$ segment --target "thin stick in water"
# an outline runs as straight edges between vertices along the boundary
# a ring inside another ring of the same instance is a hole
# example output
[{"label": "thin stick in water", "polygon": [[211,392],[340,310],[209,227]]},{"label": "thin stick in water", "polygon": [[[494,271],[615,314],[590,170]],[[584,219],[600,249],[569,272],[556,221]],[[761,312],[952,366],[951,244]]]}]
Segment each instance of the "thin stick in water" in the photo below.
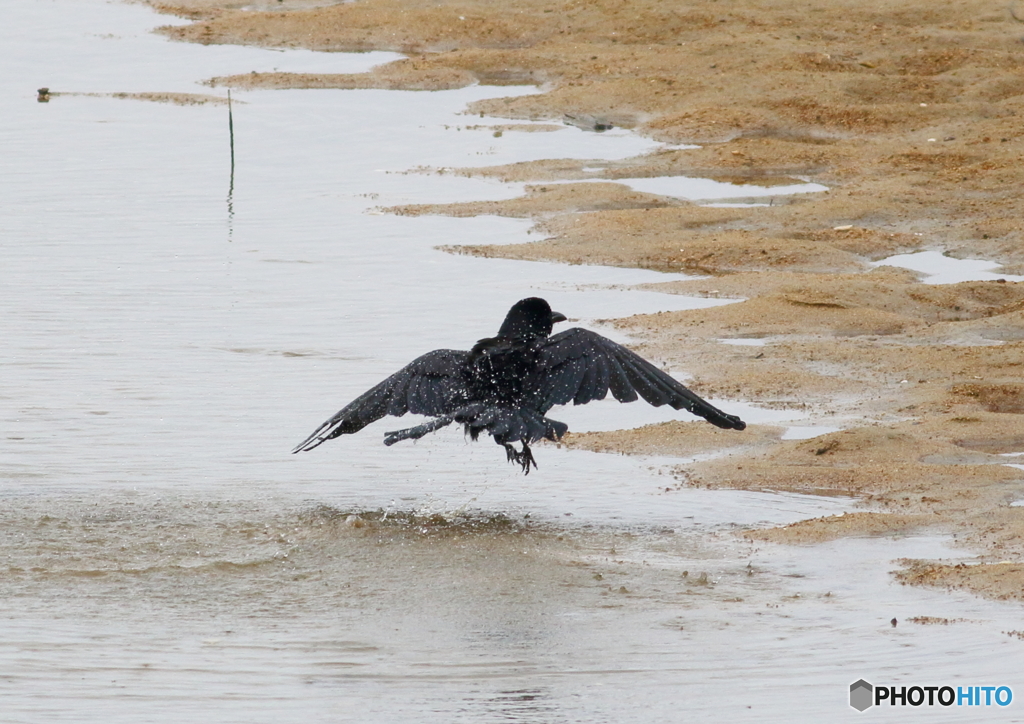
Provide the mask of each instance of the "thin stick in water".
[{"label": "thin stick in water", "polygon": [[228,99],[229,121],[229,134],[230,154],[231,162],[228,193],[227,197],[228,215],[228,241],[233,241],[233,218],[234,214],[233,203],[235,164],[234,137],[232,106],[230,88],[227,95]]},{"label": "thin stick in water", "polygon": [[229,119],[229,137],[231,161],[232,177],[235,164],[233,118],[231,96],[230,88],[227,92]]}]

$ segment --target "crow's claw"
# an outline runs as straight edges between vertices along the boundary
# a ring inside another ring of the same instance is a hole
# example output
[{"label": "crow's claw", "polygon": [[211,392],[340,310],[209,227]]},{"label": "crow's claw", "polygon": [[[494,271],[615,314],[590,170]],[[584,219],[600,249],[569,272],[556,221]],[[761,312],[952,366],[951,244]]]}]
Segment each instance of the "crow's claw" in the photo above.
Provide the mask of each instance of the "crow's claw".
[{"label": "crow's claw", "polygon": [[529,474],[531,466],[534,468],[538,467],[531,450],[526,442],[523,442],[523,447],[522,451],[518,451],[510,444],[504,444],[508,461],[520,465],[525,475]]}]

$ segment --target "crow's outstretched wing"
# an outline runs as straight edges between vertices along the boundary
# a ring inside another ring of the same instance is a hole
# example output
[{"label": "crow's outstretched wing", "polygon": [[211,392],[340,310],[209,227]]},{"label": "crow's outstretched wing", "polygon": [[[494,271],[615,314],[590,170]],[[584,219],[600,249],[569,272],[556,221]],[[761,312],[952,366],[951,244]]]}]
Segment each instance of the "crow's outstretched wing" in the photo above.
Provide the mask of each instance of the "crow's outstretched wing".
[{"label": "crow's outstretched wing", "polygon": [[533,393],[539,402],[539,410],[543,415],[552,405],[573,403],[578,405],[605,398],[609,390],[618,402],[633,402],[640,396],[655,407],[668,404],[675,409],[685,409],[721,428],[742,430],[747,426],[739,417],[727,414],[711,405],[667,374],[632,351],[596,333],[580,328],[573,328],[549,337],[540,347],[540,372]]},{"label": "crow's outstretched wing", "polygon": [[346,434],[355,433],[371,423],[387,415],[400,416],[408,412],[433,416],[448,415],[467,403],[469,395],[462,372],[463,366],[469,356],[469,352],[454,350],[436,350],[420,357],[357,398],[319,426],[310,436],[295,448],[293,452],[311,450],[327,440]]}]

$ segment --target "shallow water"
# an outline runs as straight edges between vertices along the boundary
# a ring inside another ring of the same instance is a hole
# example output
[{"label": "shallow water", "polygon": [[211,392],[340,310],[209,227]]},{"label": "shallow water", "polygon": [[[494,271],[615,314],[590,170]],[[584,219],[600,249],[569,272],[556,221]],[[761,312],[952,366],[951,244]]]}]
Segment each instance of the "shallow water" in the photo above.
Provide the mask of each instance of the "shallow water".
[{"label": "shallow water", "polygon": [[[36,87],[68,92],[207,91],[196,80],[255,69],[355,71],[392,56],[346,56],[168,43],[148,30],[171,20],[139,7],[83,0],[26,0],[7,9],[0,33],[0,100],[2,279],[0,365],[0,720],[5,722],[292,721],[652,722],[715,717],[731,721],[812,720],[846,709],[846,687],[860,676],[881,681],[995,683],[1021,659],[1017,608],[892,585],[887,573],[895,557],[943,555],[943,540],[924,539],[842,541],[806,550],[750,545],[733,536],[735,529],[843,512],[848,501],[789,495],[679,489],[664,459],[636,459],[539,446],[537,472],[520,476],[494,444],[469,444],[453,429],[389,449],[380,444],[387,422],[298,457],[288,450],[343,403],[419,353],[491,335],[511,301],[536,293],[580,321],[724,302],[622,290],[621,286],[673,277],[647,272],[480,259],[437,252],[443,242],[524,240],[530,224],[510,219],[405,218],[373,213],[379,205],[515,196],[520,186],[405,171],[551,157],[622,158],[656,147],[626,132],[475,132],[460,111],[473,99],[531,90],[475,88],[449,92],[287,91],[234,93],[237,166],[230,197],[226,109],[74,96],[35,103]],[[646,407],[606,404],[558,412],[576,431],[638,425],[672,416]],[[719,404],[753,422],[799,422],[799,416],[725,400]],[[914,614],[969,618],[976,623],[939,627],[887,624]]]},{"label": "shallow water", "polygon": [[616,182],[625,184],[637,191],[694,200],[751,198],[785,196],[796,194],[828,191],[826,186],[813,183],[797,183],[765,187],[752,184],[730,183],[708,179],[696,179],[665,177],[635,178],[617,179]]},{"label": "shallow water", "polygon": [[922,274],[924,284],[948,284],[972,281],[992,281],[1001,280],[1009,282],[1017,282],[1024,281],[1024,276],[1001,274],[995,271],[1002,266],[995,262],[977,259],[957,259],[936,251],[923,251],[914,253],[895,255],[872,263],[872,266],[892,266],[910,269]]}]

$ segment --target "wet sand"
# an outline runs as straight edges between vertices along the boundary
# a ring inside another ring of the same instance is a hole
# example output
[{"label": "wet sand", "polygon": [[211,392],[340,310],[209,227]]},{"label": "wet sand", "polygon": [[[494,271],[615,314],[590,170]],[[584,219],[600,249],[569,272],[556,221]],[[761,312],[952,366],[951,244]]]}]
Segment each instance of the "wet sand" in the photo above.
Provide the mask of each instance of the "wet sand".
[{"label": "wet sand", "polygon": [[[312,75],[258,72],[209,80],[214,87],[441,89],[473,84],[537,83],[540,94],[476,102],[470,111],[503,118],[624,127],[668,143],[700,145],[617,162],[552,160],[454,172],[531,183],[522,199],[393,208],[401,214],[497,214],[533,218],[544,239],[530,244],[458,246],[458,253],[702,273],[709,278],[653,286],[663,292],[743,299],[723,308],[633,317],[616,323],[640,341],[643,353],[690,372],[694,389],[704,394],[805,411],[812,422],[843,429],[809,440],[783,440],[777,430],[753,429],[735,445],[711,431],[683,440],[670,429],[571,435],[565,444],[607,451],[688,454],[728,449],[726,455],[678,468],[676,485],[824,492],[856,497],[866,512],[746,533],[752,538],[801,543],[925,528],[952,534],[978,556],[976,567],[909,560],[900,578],[907,583],[965,588],[988,596],[1019,598],[1023,589],[1024,509],[1009,505],[1024,493],[1024,474],[999,455],[1024,451],[1020,373],[1024,357],[1024,286],[1006,280],[929,286],[912,272],[870,265],[893,254],[929,249],[1000,262],[1008,275],[1024,272],[1024,230],[1019,197],[1024,181],[1024,27],[1005,5],[971,0],[951,6],[915,0],[898,5],[852,0],[814,6],[785,0],[754,8],[699,0],[676,12],[654,2],[418,2],[375,0],[332,6],[321,3],[266,3],[246,12],[223,0],[191,0],[154,6],[195,21],[163,32],[182,41],[300,47],[324,51],[397,50],[409,56],[365,74]],[[797,178],[827,185],[830,191],[784,198],[771,206],[717,208],[630,190],[619,178],[694,176],[764,184]],[[761,346],[723,345],[722,338],[762,339]]]}]

